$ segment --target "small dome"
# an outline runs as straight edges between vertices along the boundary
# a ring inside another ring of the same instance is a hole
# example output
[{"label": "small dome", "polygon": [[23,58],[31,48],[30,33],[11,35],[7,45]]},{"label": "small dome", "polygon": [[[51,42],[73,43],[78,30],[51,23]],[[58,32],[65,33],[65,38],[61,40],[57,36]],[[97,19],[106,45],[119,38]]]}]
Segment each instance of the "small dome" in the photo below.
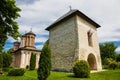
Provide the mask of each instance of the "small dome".
[{"label": "small dome", "polygon": [[31,35],[31,34],[35,36],[37,36],[31,31],[25,34],[26,35]]}]

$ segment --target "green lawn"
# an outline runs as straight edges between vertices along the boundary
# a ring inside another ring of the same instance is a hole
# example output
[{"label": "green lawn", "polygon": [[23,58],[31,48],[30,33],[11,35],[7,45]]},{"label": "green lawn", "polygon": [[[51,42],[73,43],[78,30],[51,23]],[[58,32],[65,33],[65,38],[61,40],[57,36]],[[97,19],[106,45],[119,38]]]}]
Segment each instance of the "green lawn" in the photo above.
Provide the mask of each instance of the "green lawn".
[{"label": "green lawn", "polygon": [[[48,79],[49,80],[120,80],[120,70],[109,70],[111,71],[106,71],[95,73],[91,73],[91,77],[89,78],[75,78],[74,79],[73,74],[60,72],[51,72],[51,74]],[[25,76],[16,76],[18,77],[10,76],[6,76],[7,73],[4,73],[4,75],[0,76],[0,80],[37,80],[37,72],[35,71],[25,71],[27,72],[23,75]]]}]

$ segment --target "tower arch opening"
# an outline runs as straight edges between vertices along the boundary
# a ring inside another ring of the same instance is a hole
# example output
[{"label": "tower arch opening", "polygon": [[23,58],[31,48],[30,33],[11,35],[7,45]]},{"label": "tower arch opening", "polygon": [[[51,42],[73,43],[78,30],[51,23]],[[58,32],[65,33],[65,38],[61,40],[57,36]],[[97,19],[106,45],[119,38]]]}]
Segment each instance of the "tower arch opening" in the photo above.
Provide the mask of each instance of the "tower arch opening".
[{"label": "tower arch opening", "polygon": [[94,56],[91,52],[88,56],[87,60],[89,64],[91,70],[97,70],[97,65],[95,56]]}]

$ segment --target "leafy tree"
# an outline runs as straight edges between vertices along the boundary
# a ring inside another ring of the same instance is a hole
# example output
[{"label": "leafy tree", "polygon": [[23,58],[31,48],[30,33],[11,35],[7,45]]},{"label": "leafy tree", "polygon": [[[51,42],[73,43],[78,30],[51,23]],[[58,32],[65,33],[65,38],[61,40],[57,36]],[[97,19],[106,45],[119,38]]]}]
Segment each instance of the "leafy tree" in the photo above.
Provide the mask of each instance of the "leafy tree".
[{"label": "leafy tree", "polygon": [[13,0],[0,0],[0,50],[1,52],[5,43],[8,38],[8,36],[10,36],[14,38],[15,39],[17,39],[20,35],[20,33],[18,31],[18,25],[16,21],[14,20],[21,16],[19,14],[18,12],[22,11],[20,10],[21,9],[17,7],[15,3],[17,1]]},{"label": "leafy tree", "polygon": [[30,62],[30,70],[34,70],[36,65],[36,54],[32,53],[31,55]]},{"label": "leafy tree", "polygon": [[117,54],[116,61],[119,62],[120,62],[120,54]]},{"label": "leafy tree", "polygon": [[104,59],[109,58],[111,58],[115,60],[116,56],[116,52],[115,51],[117,47],[117,46],[114,45],[114,43],[102,43],[104,44],[100,44],[100,51],[103,64],[104,64]]},{"label": "leafy tree", "polygon": [[8,54],[12,54],[10,53],[13,52],[13,48],[10,48],[7,52]]},{"label": "leafy tree", "polygon": [[3,67],[9,67],[11,65],[12,61],[12,56],[11,55],[7,53],[3,53]]},{"label": "leafy tree", "polygon": [[51,53],[50,48],[48,44],[48,41],[47,41],[42,49],[39,62],[39,67],[37,71],[38,75],[38,79],[41,80],[47,80],[47,78],[50,74],[51,68]]},{"label": "leafy tree", "polygon": [[0,54],[0,72],[2,70],[3,64],[3,58],[1,52]]}]

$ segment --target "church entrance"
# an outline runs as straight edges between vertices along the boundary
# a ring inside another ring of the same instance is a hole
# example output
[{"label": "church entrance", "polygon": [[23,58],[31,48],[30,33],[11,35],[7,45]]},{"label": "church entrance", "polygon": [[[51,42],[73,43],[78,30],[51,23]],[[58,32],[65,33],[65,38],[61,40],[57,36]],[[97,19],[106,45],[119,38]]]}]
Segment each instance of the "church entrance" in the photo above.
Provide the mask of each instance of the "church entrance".
[{"label": "church entrance", "polygon": [[88,55],[88,59],[87,60],[90,66],[90,69],[93,70],[97,70],[97,65],[95,56],[91,53]]}]

